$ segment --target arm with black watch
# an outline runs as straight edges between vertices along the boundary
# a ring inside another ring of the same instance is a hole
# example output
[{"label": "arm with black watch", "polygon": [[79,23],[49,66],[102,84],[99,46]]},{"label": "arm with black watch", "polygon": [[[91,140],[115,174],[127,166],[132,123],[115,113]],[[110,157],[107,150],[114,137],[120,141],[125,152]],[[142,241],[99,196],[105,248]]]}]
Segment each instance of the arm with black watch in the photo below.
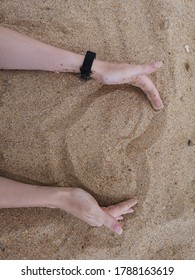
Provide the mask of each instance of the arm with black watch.
[{"label": "arm with black watch", "polygon": [[126,63],[116,63],[100,61],[96,59],[96,54],[88,50],[85,56],[46,44],[22,34],[4,27],[0,27],[0,70],[37,70],[59,72],[71,72],[80,73],[81,79],[87,81],[92,78],[101,83],[110,85],[115,84],[124,84],[124,83],[133,85],[142,89],[151,103],[154,109],[158,110],[164,107],[157,89],[150,78],[146,76],[152,73],[159,69],[163,64],[159,61],[154,63],[143,65],[134,65]]}]

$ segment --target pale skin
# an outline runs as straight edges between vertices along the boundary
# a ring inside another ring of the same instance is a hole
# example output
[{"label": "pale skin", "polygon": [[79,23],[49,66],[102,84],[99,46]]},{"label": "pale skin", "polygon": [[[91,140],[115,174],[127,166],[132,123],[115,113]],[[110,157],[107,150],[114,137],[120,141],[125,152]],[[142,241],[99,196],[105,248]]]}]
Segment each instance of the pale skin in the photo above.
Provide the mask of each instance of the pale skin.
[{"label": "pale skin", "polygon": [[[0,177],[0,208],[42,207],[53,208],[59,208],[77,217],[90,225],[99,227],[103,225],[118,234],[122,234],[122,226],[120,222],[126,214],[133,213],[133,208],[137,203],[137,199],[130,199],[119,203],[115,205],[111,205],[106,207],[100,207],[96,200],[87,192],[79,188],[72,188],[37,186],[17,182],[6,178]],[[83,55],[74,53],[46,44],[4,27],[0,27],[0,70],[36,70],[64,72],[74,72],[79,73],[84,59]],[[141,88],[146,95],[154,109],[159,110],[164,107],[157,89],[153,83],[147,75],[153,73],[163,65],[160,61],[146,65],[132,65],[125,63],[115,63],[105,62],[95,59],[92,66],[92,73],[91,77],[98,82],[105,84],[120,84],[127,83]]]}]

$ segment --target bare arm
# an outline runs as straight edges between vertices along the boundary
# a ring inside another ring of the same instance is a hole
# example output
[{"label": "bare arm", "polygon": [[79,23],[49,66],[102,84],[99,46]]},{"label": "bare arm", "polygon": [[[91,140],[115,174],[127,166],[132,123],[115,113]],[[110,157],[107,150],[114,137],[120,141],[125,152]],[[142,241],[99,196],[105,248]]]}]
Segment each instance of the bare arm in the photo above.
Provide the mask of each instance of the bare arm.
[{"label": "bare arm", "polygon": [[53,197],[57,189],[50,187],[45,187],[30,185],[14,181],[6,178],[0,177],[0,208],[10,208],[31,207],[51,207],[51,208],[55,207],[54,204]]},{"label": "bare arm", "polygon": [[[43,70],[48,71],[71,72],[77,72],[79,73],[84,59],[84,55],[77,54],[49,45],[28,37],[22,34],[0,26],[0,69],[21,70]],[[151,80],[146,75],[154,72],[163,65],[159,62],[146,65],[132,65],[125,63],[119,63],[119,64],[100,61],[95,59],[92,66],[92,78],[104,84],[119,84],[128,83],[141,88],[144,92],[151,103],[154,109],[158,110],[164,107],[157,89]]]},{"label": "bare arm", "polygon": [[[0,69],[27,70],[43,70],[48,71],[71,72],[80,72],[80,68],[82,64],[84,59],[84,55],[77,54],[46,44],[22,34],[6,28],[0,26]],[[95,60],[94,63],[94,71],[101,70],[102,62]]]},{"label": "bare arm", "polygon": [[95,199],[88,193],[81,189],[77,188],[48,187],[30,185],[18,182],[4,178],[0,177],[0,208],[12,208],[33,207],[37,207],[58,208],[64,210],[87,223],[92,226],[100,226],[104,225],[114,232],[120,234],[122,233],[122,228],[118,220],[123,219],[123,215],[132,213],[133,211],[132,207],[138,202],[134,199],[127,200],[116,205],[111,205],[107,207],[100,207]]}]

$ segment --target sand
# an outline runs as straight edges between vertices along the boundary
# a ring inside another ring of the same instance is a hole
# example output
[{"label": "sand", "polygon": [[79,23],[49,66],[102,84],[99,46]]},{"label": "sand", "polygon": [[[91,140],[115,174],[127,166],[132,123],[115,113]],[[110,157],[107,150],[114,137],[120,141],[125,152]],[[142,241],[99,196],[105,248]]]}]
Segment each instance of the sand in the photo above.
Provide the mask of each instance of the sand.
[{"label": "sand", "polygon": [[92,80],[86,83],[80,82],[77,75],[68,73],[53,73],[34,71],[0,71],[0,175],[23,182],[51,186],[55,185],[80,187],[90,192],[102,206],[136,196],[139,201],[134,214],[125,217],[122,223],[124,230],[122,236],[117,236],[104,227],[93,228],[74,217],[60,210],[39,208],[33,209],[0,209],[0,259],[193,259],[195,255],[193,236],[194,219],[193,214],[193,154],[195,139],[193,128],[193,57],[194,53],[193,30],[193,1],[176,0],[100,1],[78,1],[74,0],[60,1],[0,0],[0,24],[47,43],[79,53],[84,53],[89,49],[95,51],[98,59],[116,62],[147,63],[157,60],[164,60],[164,66],[151,77],[158,88],[166,108],[159,112],[154,111],[142,91],[128,85],[106,86]]}]

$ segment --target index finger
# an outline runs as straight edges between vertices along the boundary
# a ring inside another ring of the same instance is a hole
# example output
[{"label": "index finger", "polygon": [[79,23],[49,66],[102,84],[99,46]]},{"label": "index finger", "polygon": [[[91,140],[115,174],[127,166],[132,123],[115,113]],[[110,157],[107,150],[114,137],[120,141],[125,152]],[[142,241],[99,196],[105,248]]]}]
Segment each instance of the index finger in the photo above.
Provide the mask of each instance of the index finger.
[{"label": "index finger", "polygon": [[161,99],[158,91],[156,87],[150,79],[145,75],[141,75],[134,77],[131,82],[131,84],[142,89],[151,103],[154,109],[157,110],[163,109],[164,107],[163,103]]}]

